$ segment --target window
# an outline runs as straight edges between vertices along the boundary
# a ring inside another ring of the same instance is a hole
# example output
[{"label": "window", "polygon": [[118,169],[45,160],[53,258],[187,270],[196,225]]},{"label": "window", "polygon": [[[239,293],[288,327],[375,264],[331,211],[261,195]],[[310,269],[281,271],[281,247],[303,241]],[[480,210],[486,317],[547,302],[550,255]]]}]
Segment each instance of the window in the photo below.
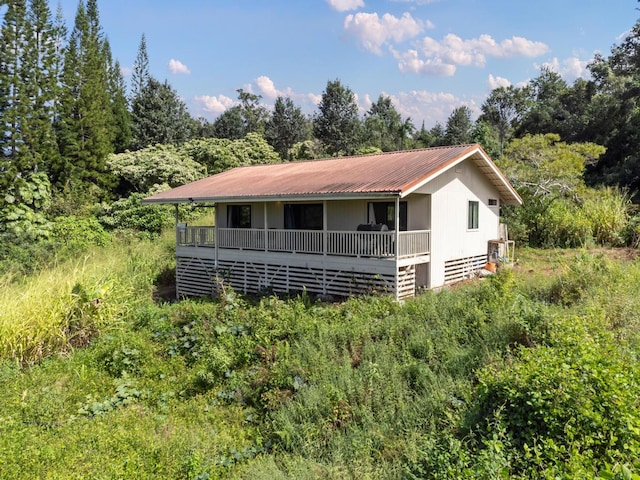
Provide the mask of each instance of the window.
[{"label": "window", "polygon": [[479,201],[468,201],[468,229],[474,230],[479,228]]},{"label": "window", "polygon": [[493,198],[489,198],[488,201],[488,205],[491,206],[498,206],[498,200]]},{"label": "window", "polygon": [[251,205],[227,205],[227,228],[251,228]]},{"label": "window", "polygon": [[284,204],[284,229],[323,230],[323,204]]},{"label": "window", "polygon": [[[368,222],[375,224],[386,224],[389,230],[395,230],[395,202],[370,202],[368,205]],[[400,231],[407,231],[407,201],[400,202],[399,211],[399,221]]]}]

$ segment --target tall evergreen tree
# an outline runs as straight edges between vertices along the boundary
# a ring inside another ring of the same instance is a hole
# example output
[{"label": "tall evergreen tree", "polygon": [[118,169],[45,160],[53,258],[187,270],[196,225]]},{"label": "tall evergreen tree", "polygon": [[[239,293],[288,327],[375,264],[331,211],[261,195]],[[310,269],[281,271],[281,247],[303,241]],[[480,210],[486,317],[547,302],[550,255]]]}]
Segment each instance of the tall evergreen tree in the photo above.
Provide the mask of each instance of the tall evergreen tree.
[{"label": "tall evergreen tree", "polygon": [[131,98],[134,99],[140,96],[143,90],[147,85],[151,77],[149,71],[149,60],[147,50],[146,37],[143,32],[136,57],[134,62],[131,80]]},{"label": "tall evergreen tree", "polygon": [[109,95],[113,118],[113,147],[115,153],[121,153],[130,147],[132,139],[131,116],[128,107],[128,101],[126,95],[126,88],[120,65],[118,61],[113,61],[108,42],[105,42],[105,46],[108,75]]},{"label": "tall evergreen tree", "polygon": [[280,96],[275,99],[274,111],[266,126],[266,139],[270,144],[280,155],[283,160],[290,160],[290,151],[294,144],[309,139],[310,135],[310,123],[299,107],[295,106],[290,97],[284,98]]},{"label": "tall evergreen tree", "polygon": [[25,97],[30,106],[30,112],[23,121],[24,136],[27,148],[31,150],[36,167],[45,171],[49,170],[50,165],[55,164],[59,152],[53,127],[54,115],[54,107],[58,94],[58,69],[56,45],[58,38],[58,32],[51,18],[51,13],[45,0],[31,0],[27,18],[27,30],[28,40],[24,54],[25,62],[26,93]]},{"label": "tall evergreen tree", "polygon": [[55,173],[55,178],[60,187],[78,183],[93,184],[103,189],[111,186],[114,180],[112,175],[107,171],[105,163],[107,155],[113,151],[113,113],[110,102],[107,57],[108,52],[99,21],[99,14],[96,0],[88,0],[86,6],[80,1],[76,14],[74,27],[67,47],[65,51],[59,124],[59,134],[61,150],[64,160]]},{"label": "tall evergreen tree", "polygon": [[473,123],[471,119],[471,110],[466,106],[462,106],[454,109],[450,116],[448,117],[445,129],[444,139],[445,145],[453,145],[466,144],[472,142],[472,133]]},{"label": "tall evergreen tree", "polygon": [[331,155],[352,154],[360,145],[361,122],[358,116],[358,108],[354,93],[347,87],[343,86],[341,81],[337,80],[328,82],[318,107],[320,111],[313,120],[314,135],[322,142],[327,153]]},{"label": "tall evergreen tree", "polygon": [[167,82],[161,83],[151,76],[140,95],[133,100],[132,109],[133,148],[137,150],[157,143],[166,144],[180,144],[191,138],[195,126],[195,122],[188,112],[186,106],[177,93]]}]

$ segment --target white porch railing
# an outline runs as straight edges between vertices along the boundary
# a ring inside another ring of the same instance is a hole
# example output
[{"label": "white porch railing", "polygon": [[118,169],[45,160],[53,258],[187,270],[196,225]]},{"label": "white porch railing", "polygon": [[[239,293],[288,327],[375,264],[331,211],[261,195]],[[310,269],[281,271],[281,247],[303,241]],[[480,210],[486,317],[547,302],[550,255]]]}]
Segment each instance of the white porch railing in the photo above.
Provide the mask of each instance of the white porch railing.
[{"label": "white porch railing", "polygon": [[[218,228],[218,248],[273,251],[312,254],[324,254],[338,256],[377,257],[403,257],[430,254],[430,230],[425,230],[400,232],[397,252],[396,249],[396,233],[392,231],[382,232],[301,230],[275,229],[265,230],[257,229]],[[215,227],[179,227],[177,231],[177,246],[215,247]]]}]

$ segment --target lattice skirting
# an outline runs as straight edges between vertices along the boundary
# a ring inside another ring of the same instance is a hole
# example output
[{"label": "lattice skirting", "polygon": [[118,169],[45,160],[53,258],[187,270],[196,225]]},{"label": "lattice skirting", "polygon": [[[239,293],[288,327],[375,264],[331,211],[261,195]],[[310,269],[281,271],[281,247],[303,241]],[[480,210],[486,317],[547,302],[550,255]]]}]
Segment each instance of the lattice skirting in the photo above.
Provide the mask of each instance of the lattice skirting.
[{"label": "lattice skirting", "polygon": [[[179,297],[212,295],[223,284],[231,285],[235,290],[247,293],[257,293],[263,291],[271,291],[283,293],[306,290],[312,293],[345,297],[356,295],[381,293],[395,295],[396,276],[392,274],[375,274],[344,269],[327,269],[315,267],[269,264],[246,261],[220,261],[217,272],[213,260],[193,257],[177,257],[176,277],[177,285],[177,293]],[[397,274],[398,281],[397,298],[405,298],[413,296],[415,292],[415,265],[399,267]]]},{"label": "lattice skirting", "polygon": [[486,265],[487,259],[487,254],[482,254],[474,256],[451,260],[445,262],[445,284],[453,283],[470,278]]}]

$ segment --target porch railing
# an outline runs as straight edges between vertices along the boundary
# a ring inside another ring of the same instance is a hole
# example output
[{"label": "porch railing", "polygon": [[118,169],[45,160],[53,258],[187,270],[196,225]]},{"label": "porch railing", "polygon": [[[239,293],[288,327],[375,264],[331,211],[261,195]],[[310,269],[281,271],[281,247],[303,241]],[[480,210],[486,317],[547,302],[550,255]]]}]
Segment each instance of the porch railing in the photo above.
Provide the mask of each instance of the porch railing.
[{"label": "porch railing", "polygon": [[[219,248],[314,254],[324,254],[338,256],[377,257],[381,258],[388,257],[402,257],[430,254],[430,230],[424,230],[399,232],[398,247],[396,251],[396,232],[330,231],[270,229],[269,230],[259,229],[218,228],[218,244]],[[182,226],[177,229],[177,246],[215,247],[215,227],[192,227]]]}]

